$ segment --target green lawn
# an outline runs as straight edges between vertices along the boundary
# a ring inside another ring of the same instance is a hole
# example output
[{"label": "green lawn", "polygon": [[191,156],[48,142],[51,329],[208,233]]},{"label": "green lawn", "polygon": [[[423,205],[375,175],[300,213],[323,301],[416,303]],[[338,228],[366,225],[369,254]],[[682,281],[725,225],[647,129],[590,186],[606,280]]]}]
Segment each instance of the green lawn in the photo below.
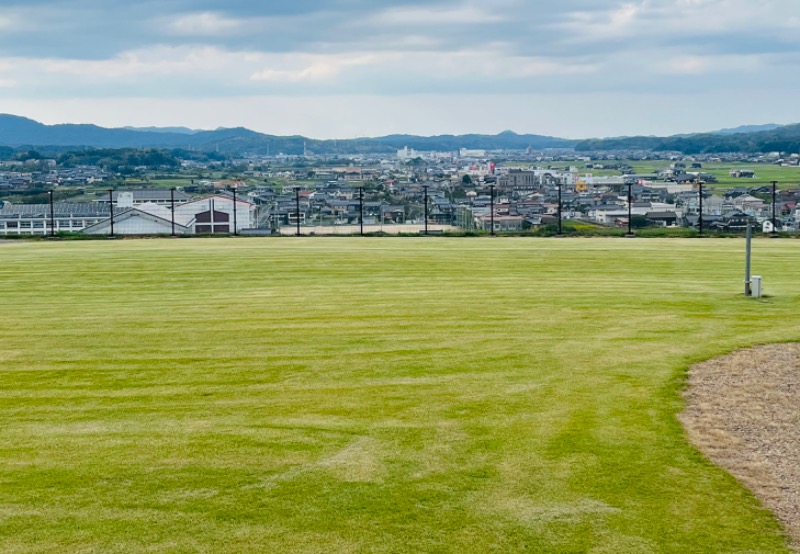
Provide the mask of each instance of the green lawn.
[{"label": "green lawn", "polygon": [[292,238],[179,240],[0,243],[0,552],[72,553],[589,552],[598,553],[789,552],[776,522],[746,490],[691,449],[676,418],[688,364],[756,343],[800,340],[800,240],[755,240],[753,270],[764,277],[766,299],[743,298],[743,240],[347,238]]},{"label": "green lawn", "polygon": [[[778,189],[791,189],[800,187],[800,167],[783,167],[771,164],[723,163],[703,163],[701,169],[692,169],[687,161],[687,172],[701,172],[714,174],[718,178],[718,183],[706,183],[707,187],[721,192],[738,187],[755,188],[765,186],[771,186],[771,181],[778,181]],[[636,172],[651,173],[670,166],[670,161],[638,161],[630,163]],[[730,171],[737,169],[747,169],[755,171],[756,178],[735,178],[730,176]]]}]

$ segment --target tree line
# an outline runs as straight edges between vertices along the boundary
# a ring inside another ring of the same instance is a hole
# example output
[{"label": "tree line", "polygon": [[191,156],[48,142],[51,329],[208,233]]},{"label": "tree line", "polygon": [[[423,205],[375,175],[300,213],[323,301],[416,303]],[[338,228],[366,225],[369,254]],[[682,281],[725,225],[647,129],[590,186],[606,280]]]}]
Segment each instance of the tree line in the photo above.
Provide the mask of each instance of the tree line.
[{"label": "tree line", "polygon": [[725,135],[711,133],[663,137],[641,136],[582,140],[575,146],[575,150],[583,152],[621,150],[674,151],[689,155],[702,154],[713,154],[730,152],[753,153],[779,152],[800,153],[800,124],[783,126],[773,130],[751,133],[744,133]]}]

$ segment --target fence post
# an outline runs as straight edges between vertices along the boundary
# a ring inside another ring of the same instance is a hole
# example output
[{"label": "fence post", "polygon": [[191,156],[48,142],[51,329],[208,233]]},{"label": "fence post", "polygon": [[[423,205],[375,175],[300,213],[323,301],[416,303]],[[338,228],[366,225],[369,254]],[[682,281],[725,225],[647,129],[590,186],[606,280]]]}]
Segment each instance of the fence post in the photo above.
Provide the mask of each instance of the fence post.
[{"label": "fence post", "polygon": [[54,209],[54,194],[53,190],[48,190],[49,197],[50,219],[50,237],[55,236],[55,232]]},{"label": "fence post", "polygon": [[424,233],[427,237],[428,233],[428,186],[424,184],[423,188],[424,192]]},{"label": "fence post", "polygon": [[109,196],[110,218],[110,236],[113,237],[114,235],[114,216],[113,193],[113,189],[108,189]]},{"label": "fence post", "polygon": [[171,236],[174,237],[175,235],[175,189],[173,186],[170,190],[171,194],[170,196],[171,210]]},{"label": "fence post", "polygon": [[300,198],[299,200],[300,187],[295,187],[296,215],[296,236],[301,236],[300,227]]},{"label": "fence post", "polygon": [[490,186],[490,225],[491,229],[490,234],[491,236],[495,236],[494,213],[495,212],[494,207],[494,193],[495,187],[492,183]]}]

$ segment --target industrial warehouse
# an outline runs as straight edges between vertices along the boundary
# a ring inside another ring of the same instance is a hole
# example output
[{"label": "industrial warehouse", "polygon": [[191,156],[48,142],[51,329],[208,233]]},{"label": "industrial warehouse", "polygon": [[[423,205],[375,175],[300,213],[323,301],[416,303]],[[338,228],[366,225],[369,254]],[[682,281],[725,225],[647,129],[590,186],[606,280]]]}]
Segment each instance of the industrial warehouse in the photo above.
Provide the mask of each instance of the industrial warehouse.
[{"label": "industrial warehouse", "polygon": [[255,222],[256,205],[223,193],[191,201],[187,195],[174,191],[161,191],[160,197],[152,197],[153,191],[118,191],[100,201],[89,203],[5,204],[0,210],[0,235],[46,235],[65,232],[81,233],[93,235],[158,235],[229,234],[252,228]]}]

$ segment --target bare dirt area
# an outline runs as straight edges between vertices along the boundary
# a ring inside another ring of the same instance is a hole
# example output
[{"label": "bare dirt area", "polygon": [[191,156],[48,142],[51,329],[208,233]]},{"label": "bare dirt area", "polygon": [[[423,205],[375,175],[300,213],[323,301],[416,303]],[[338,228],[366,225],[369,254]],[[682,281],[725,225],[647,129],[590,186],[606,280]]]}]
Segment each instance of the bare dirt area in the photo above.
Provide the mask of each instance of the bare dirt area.
[{"label": "bare dirt area", "polygon": [[791,537],[793,547],[800,552],[800,343],[762,346],[740,351],[695,365],[689,372],[689,386],[685,394],[687,408],[680,417],[693,444],[716,464],[725,469],[753,492],[767,508],[771,509],[782,522]]}]

